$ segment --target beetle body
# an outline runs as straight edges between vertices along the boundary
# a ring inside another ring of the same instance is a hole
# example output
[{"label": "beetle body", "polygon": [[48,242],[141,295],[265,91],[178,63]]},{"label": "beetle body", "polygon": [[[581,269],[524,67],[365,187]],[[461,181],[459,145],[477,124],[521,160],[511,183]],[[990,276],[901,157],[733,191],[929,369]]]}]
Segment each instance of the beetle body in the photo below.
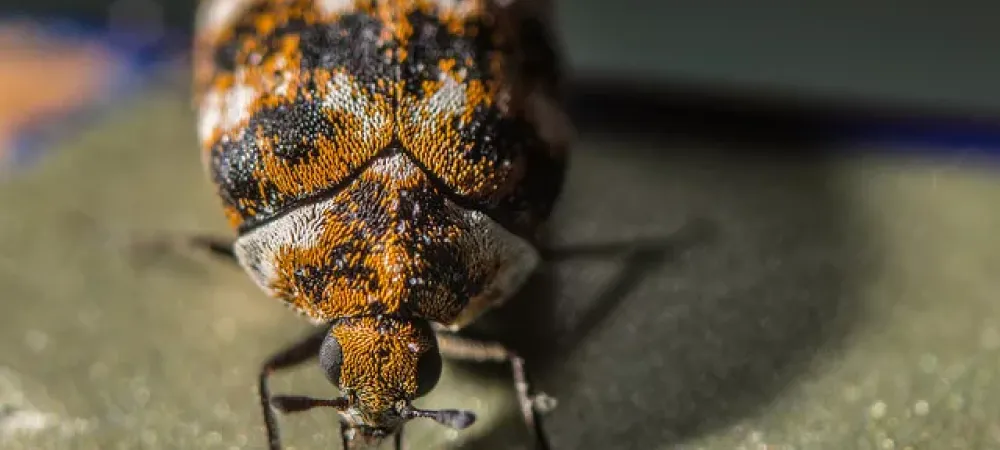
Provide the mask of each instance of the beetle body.
[{"label": "beetle body", "polygon": [[530,13],[531,8],[485,0],[361,1],[339,0],[207,0],[199,11],[194,61],[195,96],[203,161],[236,237],[233,254],[261,289],[318,323],[331,324],[320,361],[346,400],[340,411],[346,425],[368,435],[391,433],[405,420],[407,404],[434,387],[441,365],[431,325],[458,330],[514,293],[539,263],[536,238],[560,193],[571,129],[559,102],[559,64],[543,15]]}]

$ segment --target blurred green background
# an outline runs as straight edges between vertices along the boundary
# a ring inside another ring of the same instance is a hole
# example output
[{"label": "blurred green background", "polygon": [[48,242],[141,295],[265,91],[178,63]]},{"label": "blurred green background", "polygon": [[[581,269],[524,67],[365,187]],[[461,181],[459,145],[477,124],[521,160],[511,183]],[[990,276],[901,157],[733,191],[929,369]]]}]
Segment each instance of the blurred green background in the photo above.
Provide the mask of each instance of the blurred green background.
[{"label": "blurred green background", "polygon": [[[981,114],[1000,114],[1000,59],[995,57],[995,43],[1000,41],[1000,29],[994,21],[1000,14],[1000,3],[977,1],[943,2],[885,2],[831,1],[803,3],[791,0],[694,2],[675,0],[559,0],[560,24],[566,37],[570,57],[578,69],[587,73],[622,75],[639,79],[696,85],[708,89],[731,88],[841,102],[850,101],[960,111]],[[69,15],[95,23],[105,23],[111,15],[140,10],[147,20],[162,21],[170,30],[189,31],[194,0],[7,0],[0,2],[0,10],[53,15]]]}]

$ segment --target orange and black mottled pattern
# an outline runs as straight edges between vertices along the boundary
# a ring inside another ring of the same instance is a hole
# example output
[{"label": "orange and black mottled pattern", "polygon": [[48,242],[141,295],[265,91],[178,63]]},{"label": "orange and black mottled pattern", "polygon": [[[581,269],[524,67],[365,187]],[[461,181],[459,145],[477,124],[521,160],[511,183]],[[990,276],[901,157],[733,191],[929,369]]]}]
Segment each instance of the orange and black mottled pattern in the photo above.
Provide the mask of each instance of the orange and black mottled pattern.
[{"label": "orange and black mottled pattern", "polygon": [[337,373],[328,374],[329,378],[344,389],[344,395],[351,399],[351,404],[364,404],[365,408],[356,410],[355,413],[366,415],[362,420],[366,423],[391,423],[401,419],[392,415],[396,412],[392,403],[393,399],[410,399],[420,397],[432,389],[437,382],[441,369],[441,362],[433,332],[426,324],[379,317],[345,318],[330,331],[338,343],[340,361]]},{"label": "orange and black mottled pattern", "polygon": [[[205,159],[232,226],[245,233],[297,207],[335,196],[365,196],[355,189],[380,189],[386,185],[362,180],[363,186],[349,187],[375,156],[389,148],[407,155],[428,175],[435,196],[446,197],[464,207],[484,212],[513,233],[530,238],[536,226],[547,218],[563,183],[565,140],[561,132],[545,131],[558,121],[543,116],[562,113],[555,98],[559,76],[556,56],[545,27],[536,18],[505,12],[488,0],[411,0],[367,1],[245,0],[246,6],[218,28],[202,32],[196,45],[195,78]],[[344,220],[344,227],[370,227],[386,221],[377,211]],[[357,235],[356,239],[380,239],[375,235]],[[378,278],[358,272],[355,277]]]},{"label": "orange and black mottled pattern", "polygon": [[263,225],[242,235],[237,242],[236,254],[263,289],[318,322],[344,317],[371,316],[400,313],[448,324],[455,320],[472,299],[486,295],[495,276],[511,265],[525,263],[519,256],[530,249],[513,247],[527,244],[515,239],[505,240],[499,237],[500,232],[484,214],[462,208],[449,199],[413,161],[397,147],[391,146],[331,198],[301,207],[278,220]]}]

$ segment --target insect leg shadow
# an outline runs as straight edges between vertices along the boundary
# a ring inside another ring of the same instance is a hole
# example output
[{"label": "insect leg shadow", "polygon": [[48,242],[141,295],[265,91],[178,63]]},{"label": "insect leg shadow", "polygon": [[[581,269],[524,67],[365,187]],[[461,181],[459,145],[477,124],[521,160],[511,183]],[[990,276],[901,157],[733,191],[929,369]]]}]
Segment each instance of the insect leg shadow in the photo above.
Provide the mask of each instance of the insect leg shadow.
[{"label": "insect leg shadow", "polygon": [[567,329],[559,331],[554,348],[549,349],[556,355],[565,356],[604,322],[635,287],[654,272],[685,251],[711,239],[716,231],[713,224],[706,219],[696,219],[687,223],[681,228],[668,236],[597,243],[577,244],[560,247],[543,249],[543,257],[547,264],[554,265],[571,260],[590,259],[606,260],[611,259],[622,259],[622,269],[603,291],[596,294],[596,298],[577,321]]},{"label": "insect leg shadow", "polygon": [[[595,304],[586,311],[583,317],[566,331],[558,333],[554,348],[545,349],[544,353],[551,356],[545,364],[550,366],[558,363],[559,357],[565,357],[609,316],[631,290],[653,271],[662,266],[671,258],[711,238],[715,228],[706,220],[694,220],[667,237],[541,248],[543,259],[548,266],[579,259],[623,259],[622,273],[612,281],[609,288],[598,294]],[[557,400],[543,393],[532,393],[532,383],[526,370],[524,358],[509,346],[493,340],[461,336],[438,329],[438,336],[442,355],[453,360],[477,362],[510,362],[519,407],[526,424],[535,437],[537,449],[551,449],[550,440],[543,427],[541,416],[555,408]],[[503,313],[508,324],[517,324],[516,334],[520,334],[533,326],[529,322],[536,320],[532,311],[524,309],[519,310],[508,309]],[[537,350],[540,343],[549,341],[541,336],[532,336],[530,346]],[[538,302],[527,302],[537,306]],[[544,327],[550,332],[549,324]]]}]

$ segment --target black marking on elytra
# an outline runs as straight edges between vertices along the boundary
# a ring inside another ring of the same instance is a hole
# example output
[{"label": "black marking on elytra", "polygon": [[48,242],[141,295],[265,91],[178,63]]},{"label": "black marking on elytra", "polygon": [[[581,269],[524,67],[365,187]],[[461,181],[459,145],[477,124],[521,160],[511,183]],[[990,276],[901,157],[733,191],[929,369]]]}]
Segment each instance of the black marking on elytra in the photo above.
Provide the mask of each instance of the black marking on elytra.
[{"label": "black marking on elytra", "polygon": [[524,148],[522,140],[531,138],[530,134],[535,130],[521,130],[519,126],[523,119],[517,118],[503,118],[497,108],[478,105],[474,110],[471,121],[463,126],[460,122],[460,117],[454,118],[452,124],[461,139],[471,145],[461,156],[471,163],[478,163],[486,161],[498,164],[504,161],[512,161]]},{"label": "black marking on elytra", "polygon": [[[348,13],[331,22],[308,23],[301,17],[290,17],[288,21],[279,25],[265,35],[258,34],[255,22],[261,17],[272,17],[286,13],[294,8],[277,2],[261,2],[248,9],[235,23],[229,38],[217,44],[214,56],[215,65],[220,71],[231,72],[240,66],[254,66],[282,54],[283,43],[289,38],[298,38],[301,69],[307,71],[315,69],[343,69],[355,76],[364,84],[373,86],[376,80],[395,78],[392,63],[386,56],[386,51],[398,45],[390,40],[381,41],[382,23],[376,18],[364,13]],[[256,41],[256,52],[238,58],[246,40]]]},{"label": "black marking on elytra", "polygon": [[405,85],[405,93],[420,97],[424,95],[421,83],[426,80],[435,81],[439,80],[440,72],[438,61],[449,59],[455,59],[454,71],[465,70],[467,80],[480,80],[486,82],[492,79],[489,69],[491,56],[501,50],[494,44],[495,28],[487,24],[483,18],[466,21],[462,35],[452,34],[437,17],[416,11],[409,14],[407,18],[414,31],[406,45],[407,58],[401,67],[401,71]]},{"label": "black marking on elytra", "polygon": [[[393,323],[387,320],[378,320],[377,322],[376,331],[381,335],[386,335],[393,334],[394,330]],[[388,352],[384,355],[387,356]],[[383,350],[388,350],[387,348]]]},{"label": "black marking on elytra", "polygon": [[244,219],[265,218],[274,214],[274,208],[268,206],[280,199],[280,193],[269,183],[264,183],[256,176],[261,165],[262,151],[249,133],[245,133],[241,140],[221,140],[214,145],[211,151],[211,174],[223,203],[237,209]]},{"label": "black marking on elytra", "polygon": [[387,311],[387,307],[381,300],[375,300],[368,303],[368,315],[377,316],[385,314]]},{"label": "black marking on elytra", "polygon": [[[548,95],[554,95],[560,74],[553,40],[544,24],[532,17],[522,18],[515,28],[515,36],[501,36],[494,24],[482,19],[468,21],[463,35],[451,34],[437,18],[418,11],[407,16],[414,31],[406,47],[409,56],[402,68],[407,94],[423,97],[422,81],[439,79],[438,60],[455,59],[455,71],[465,70],[467,80],[495,81],[490,71],[491,59],[501,53],[505,59],[510,80],[527,84],[514,87],[519,93],[531,85]],[[485,199],[465,198],[453,194],[456,187],[448,185],[421,164],[441,192],[463,207],[482,211],[509,230],[523,236],[519,221],[526,215],[537,218],[547,218],[558,195],[564,174],[563,162],[554,159],[538,132],[522,113],[505,118],[495,106],[477,105],[469,121],[463,122],[460,117],[453,118],[451,124],[461,141],[469,146],[463,151],[449,149],[455,156],[472,164],[488,162],[498,167],[504,163],[527,164],[526,179],[521,180],[514,193],[494,205]]]},{"label": "black marking on elytra", "polygon": [[[245,10],[234,20],[228,38],[216,43],[213,59],[217,70],[225,72],[233,72],[237,67],[246,65],[250,62],[250,58],[238,59],[243,47],[245,39],[258,40],[267,36],[260,36],[257,32],[255,22],[261,15],[273,14],[275,7],[286,8],[288,6],[279,6],[269,2],[258,2]],[[264,46],[256,46],[267,54],[271,49]]]},{"label": "black marking on elytra", "polygon": [[220,72],[234,72],[237,66],[237,59],[238,55],[241,50],[241,41],[237,38],[233,38],[219,44],[215,49],[213,56],[214,65],[216,70]]},{"label": "black marking on elytra", "polygon": [[437,301],[432,297],[437,295],[433,287],[440,286],[453,295],[463,306],[470,299],[482,291],[484,287],[485,276],[482,271],[470,272],[470,265],[466,263],[464,256],[467,249],[463,249],[453,244],[438,242],[425,246],[422,254],[424,259],[435,262],[424,273],[420,274],[427,282],[413,287],[411,291],[414,297],[423,297],[432,302]]},{"label": "black marking on elytra", "polygon": [[[338,131],[344,128],[337,115],[333,115],[333,121],[330,120],[320,104],[300,99],[290,104],[283,104],[273,108],[264,108],[257,112],[251,120],[248,128],[254,130],[256,134],[272,140],[273,154],[288,163],[294,165],[306,162],[311,158],[318,156],[319,148],[313,143],[322,136],[330,141],[336,138]],[[254,139],[249,142],[244,139],[246,145],[259,145]]]},{"label": "black marking on elytra", "polygon": [[325,300],[324,291],[329,278],[320,275],[326,270],[323,266],[305,265],[298,265],[295,269],[293,273],[294,282],[298,289],[303,295],[312,300],[315,305]]},{"label": "black marking on elytra", "polygon": [[277,215],[289,202],[300,200],[313,194],[308,192],[298,194],[281,192],[266,175],[262,176],[263,154],[261,137],[269,142],[275,156],[281,157],[289,164],[298,164],[317,154],[318,150],[313,144],[318,137],[325,136],[329,141],[334,139],[338,126],[326,118],[320,104],[300,99],[292,103],[260,109],[253,114],[241,136],[234,140],[220,140],[212,149],[212,174],[224,202],[236,208],[246,220],[259,223]]},{"label": "black marking on elytra", "polygon": [[[391,80],[403,75],[410,93],[420,95],[421,81],[439,79],[438,61],[452,57],[456,63],[455,70],[465,70],[467,80],[491,81],[490,60],[498,52],[503,53],[510,64],[518,64],[508,69],[553,95],[559,75],[552,39],[544,25],[533,19],[524,19],[516,30],[516,39],[497,41],[495,25],[485,19],[469,20],[462,35],[451,34],[436,17],[417,11],[408,16],[414,31],[406,44],[407,58],[402,64],[387,60],[386,49],[399,43],[379,41],[382,23],[365,13],[347,14],[335,22],[310,24],[294,19],[272,31],[267,37],[255,36],[254,16],[282,6],[264,3],[253,7],[234,28],[233,37],[216,48],[216,61],[222,71],[251,61],[234,61],[242,36],[259,40],[260,62],[274,54],[285,37],[298,35],[302,68],[307,70],[342,67],[357,78],[370,96],[377,88],[376,80]],[[275,140],[275,154],[291,164],[298,164],[316,154],[316,148],[307,144],[320,134],[333,139],[344,125],[322,115],[311,76],[304,75],[304,87],[293,103],[254,111],[242,139],[234,142],[221,141],[213,150],[213,174],[224,202],[238,210],[244,219],[239,232],[244,233],[303,205],[329,198],[357,177],[372,161],[366,162],[338,185],[311,192],[291,195],[279,192],[269,180],[257,178],[261,155],[257,136],[262,135]],[[522,221],[527,216],[539,219],[547,217],[559,192],[564,173],[563,161],[552,157],[534,128],[520,117],[502,118],[496,109],[480,106],[473,112],[473,120],[465,124],[453,123],[461,139],[470,145],[468,150],[453,155],[471,162],[480,161],[526,163],[526,173],[512,194],[496,204],[459,196],[436,175],[420,165],[437,189],[435,195],[445,196],[464,208],[482,211],[515,234],[526,236]],[[366,221],[366,232],[376,235],[391,226],[384,216],[369,210],[359,210],[349,219]],[[412,213],[414,222],[430,216],[433,207],[420,205]],[[360,189],[353,194],[352,202],[372,206],[363,198],[374,194],[372,190]]]},{"label": "black marking on elytra", "polygon": [[382,32],[382,25],[380,21],[366,14],[346,14],[336,22],[312,25],[289,31],[299,34],[302,70],[323,69],[344,69],[367,86],[374,86],[375,81],[396,79],[392,62],[386,55],[388,50],[398,46],[394,41],[379,41],[379,36]]}]

